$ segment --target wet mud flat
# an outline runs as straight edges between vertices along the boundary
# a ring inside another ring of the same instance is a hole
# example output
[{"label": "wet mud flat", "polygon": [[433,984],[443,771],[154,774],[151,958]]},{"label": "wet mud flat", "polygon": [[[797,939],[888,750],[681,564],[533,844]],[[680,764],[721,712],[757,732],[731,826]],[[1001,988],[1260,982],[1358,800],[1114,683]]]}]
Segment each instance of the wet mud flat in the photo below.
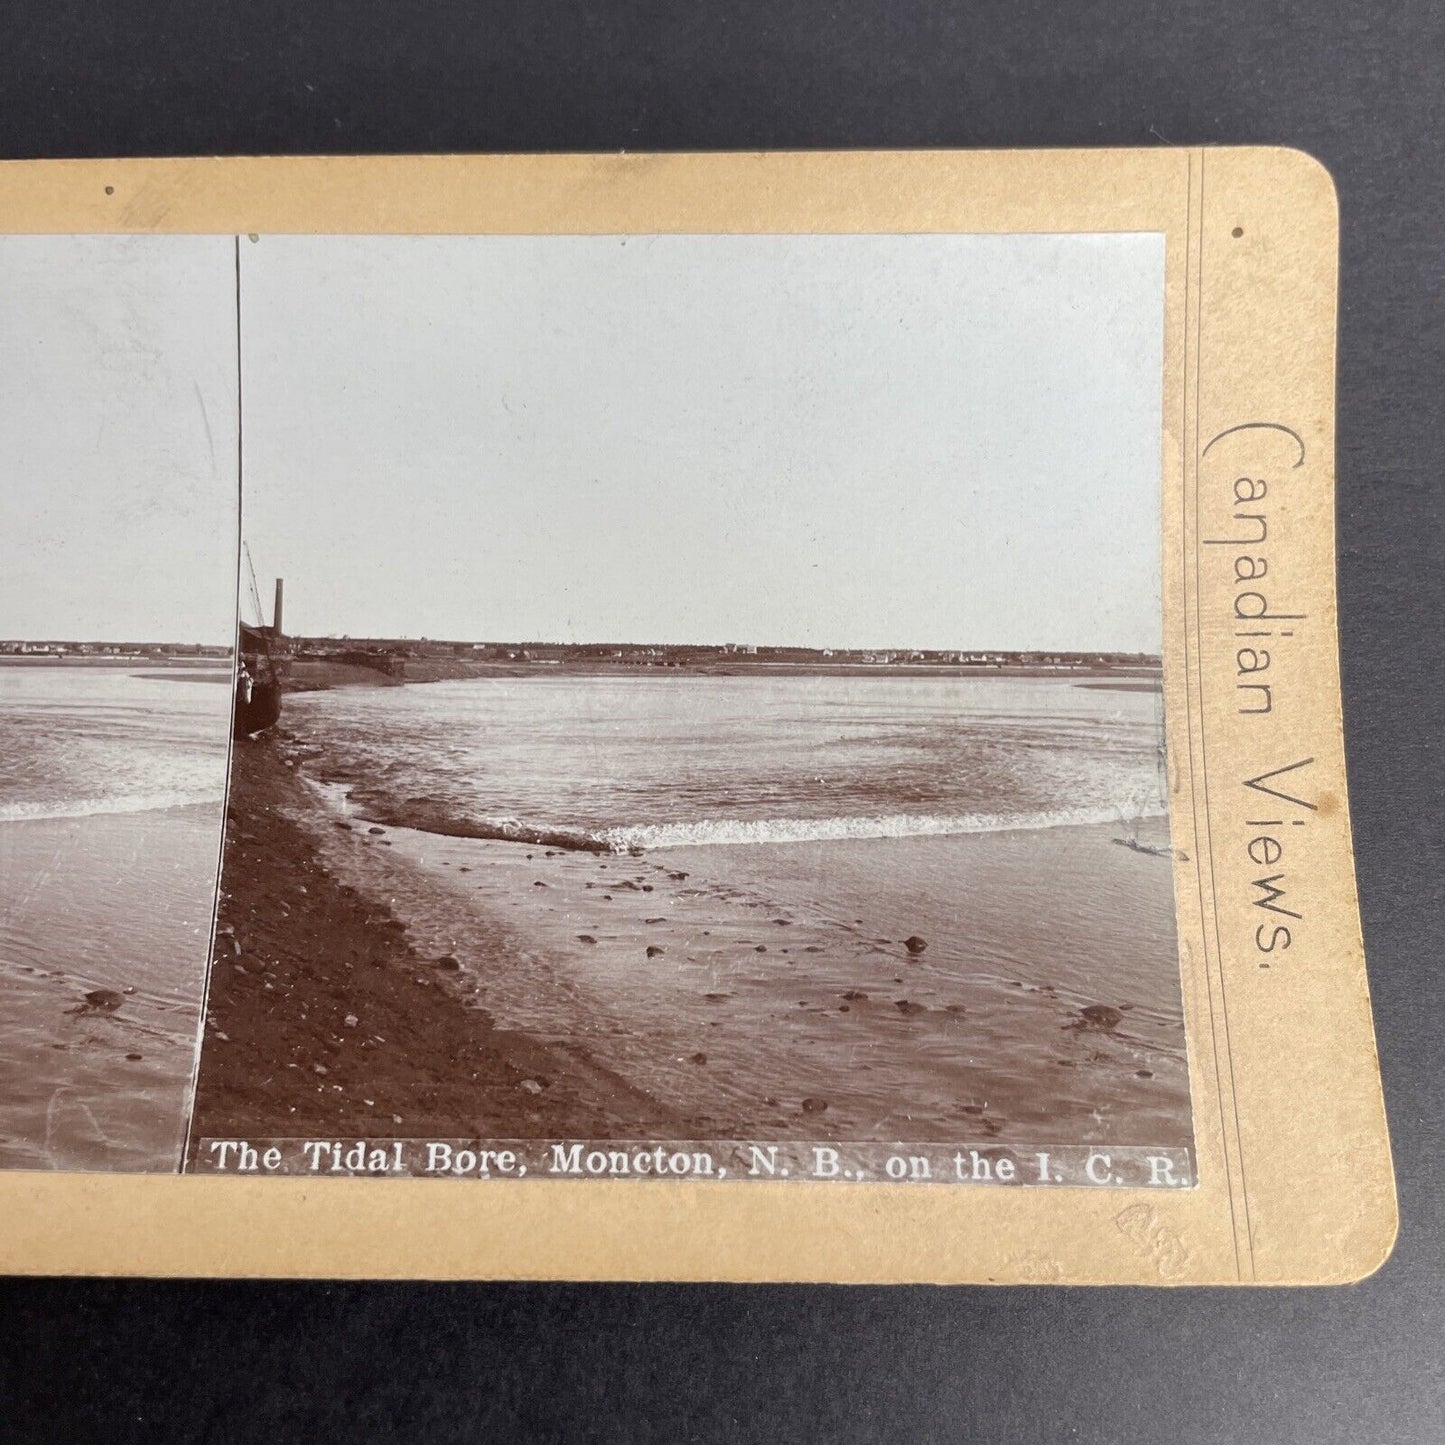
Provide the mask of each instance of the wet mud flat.
[{"label": "wet mud flat", "polygon": [[[1191,1131],[1168,860],[1117,846],[1108,825],[937,839],[852,840],[807,846],[719,846],[612,855],[437,834],[377,823],[306,786],[318,863],[346,898],[384,909],[409,970],[513,1037],[624,1083],[632,1093],[610,1097],[610,1136],[581,1126],[586,1109],[549,1115],[557,1127],[601,1137],[649,1137],[665,1118],[674,1138],[995,1141],[1005,1144],[1188,1144]],[[1151,915],[1146,929],[1130,913],[1139,907]]]},{"label": "wet mud flat", "polygon": [[[458,970],[419,951],[385,895],[364,895],[328,867],[318,834],[330,824],[278,739],[236,745],[217,928],[196,1096],[193,1139],[246,1137],[489,1138],[612,1137],[626,1124],[666,1137],[677,1129],[667,1108],[594,1064],[582,1052],[550,1048],[519,1031],[502,1028],[469,995]],[[503,939],[477,934],[478,948],[503,947]]]},{"label": "wet mud flat", "polygon": [[0,1164],[11,1167],[173,1172],[179,1165],[211,921],[220,806],[214,803],[139,811],[0,822],[0,875],[5,883],[0,918]]}]

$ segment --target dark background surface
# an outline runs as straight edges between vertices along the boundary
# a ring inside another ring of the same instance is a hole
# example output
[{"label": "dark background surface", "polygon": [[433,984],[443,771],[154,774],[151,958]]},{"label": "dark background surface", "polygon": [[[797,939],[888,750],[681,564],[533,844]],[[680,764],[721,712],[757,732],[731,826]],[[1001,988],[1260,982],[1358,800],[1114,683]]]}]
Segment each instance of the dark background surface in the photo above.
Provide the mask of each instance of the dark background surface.
[{"label": "dark background surface", "polygon": [[1347,734],[1364,924],[1404,1223],[1395,1256],[1371,1281],[1338,1291],[1188,1291],[220,1284],[22,1280],[0,1284],[0,1434],[12,1438],[274,1439],[943,1440],[1125,1442],[1437,1441],[1445,1438],[1445,1218],[1441,1206],[1440,662],[1445,158],[1440,149],[1445,8],[1416,0],[1375,8],[1317,4],[902,3],[630,5],[430,3],[389,7],[374,0],[84,5],[0,3],[0,157],[140,154],[1283,143],[1311,150],[1335,173],[1342,204],[1342,304],[1338,426],[1340,585]]}]

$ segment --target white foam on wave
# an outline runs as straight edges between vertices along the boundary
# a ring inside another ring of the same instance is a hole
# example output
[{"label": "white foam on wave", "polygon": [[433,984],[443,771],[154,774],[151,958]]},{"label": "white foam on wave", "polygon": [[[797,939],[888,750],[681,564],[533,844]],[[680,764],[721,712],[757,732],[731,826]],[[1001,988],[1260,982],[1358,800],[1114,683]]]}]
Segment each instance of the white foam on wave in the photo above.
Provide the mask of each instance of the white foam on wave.
[{"label": "white foam on wave", "polygon": [[[691,846],[799,843],[822,841],[950,836],[1123,822],[1119,809],[1095,807],[1043,811],[1027,814],[990,814],[920,815],[898,814],[832,817],[812,819],[723,819],[610,828],[597,835],[620,853],[636,848],[649,850]],[[1142,816],[1164,816],[1160,810]]]},{"label": "white foam on wave", "polygon": [[[1168,816],[1164,805],[1146,800],[1127,807],[1089,806],[1019,813],[893,814],[834,816],[819,818],[711,819],[591,828],[575,825],[535,824],[513,816],[454,816],[406,817],[406,811],[360,809],[359,815],[395,826],[408,826],[440,835],[594,852],[624,854],[672,848],[951,836],[1109,824],[1128,829],[1145,820]],[[304,778],[332,811],[357,816],[349,785],[320,783]]]},{"label": "white foam on wave", "polygon": [[208,788],[78,799],[19,801],[0,805],[0,823],[88,817],[96,815],[138,813],[222,801],[224,794],[220,788]]}]

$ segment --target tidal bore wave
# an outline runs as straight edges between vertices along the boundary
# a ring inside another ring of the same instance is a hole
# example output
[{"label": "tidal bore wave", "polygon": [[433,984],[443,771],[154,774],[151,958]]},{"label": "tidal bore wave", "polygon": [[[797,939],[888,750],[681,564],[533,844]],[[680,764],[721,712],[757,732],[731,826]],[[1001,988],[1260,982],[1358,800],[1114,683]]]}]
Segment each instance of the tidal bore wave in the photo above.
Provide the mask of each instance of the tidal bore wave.
[{"label": "tidal bore wave", "polygon": [[[684,847],[773,844],[947,836],[1129,822],[1117,808],[1083,807],[1018,814],[973,813],[942,815],[891,814],[769,819],[707,819],[682,822],[610,826],[598,828],[535,826],[513,818],[472,819],[455,817],[380,818],[384,821],[447,836],[516,842],[530,845],[603,854],[625,854]],[[1161,810],[1136,816],[1163,816]]]},{"label": "tidal bore wave", "polygon": [[140,813],[221,801],[223,794],[219,789],[207,788],[77,799],[22,801],[0,804],[0,823],[89,817],[95,815]]}]

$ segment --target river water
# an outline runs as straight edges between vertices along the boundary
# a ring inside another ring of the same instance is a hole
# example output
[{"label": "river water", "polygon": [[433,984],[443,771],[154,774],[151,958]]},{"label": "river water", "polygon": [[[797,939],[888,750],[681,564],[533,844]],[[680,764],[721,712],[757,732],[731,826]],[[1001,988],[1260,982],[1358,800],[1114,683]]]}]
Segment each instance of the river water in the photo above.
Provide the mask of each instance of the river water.
[{"label": "river water", "polygon": [[[696,1136],[951,1140],[985,1132],[1002,1143],[1188,1145],[1190,1122],[1158,691],[1147,678],[814,674],[711,676],[636,673],[484,679],[399,688],[347,688],[290,699],[288,722],[328,805],[387,831],[321,829],[334,868],[360,888],[383,893],[421,945],[459,958],[496,1019],[580,1050],[684,1112]],[[1082,1010],[1096,1004],[1119,1009],[1119,1026],[1102,1032],[1082,1025]]]},{"label": "river water", "polygon": [[[208,948],[222,818],[230,702],[229,673],[204,668],[47,664],[0,664],[0,723],[6,742],[0,757],[0,1165],[36,1168],[169,1170],[179,1165]],[[88,1005],[84,995],[104,989],[121,1000],[112,1007]]]}]

